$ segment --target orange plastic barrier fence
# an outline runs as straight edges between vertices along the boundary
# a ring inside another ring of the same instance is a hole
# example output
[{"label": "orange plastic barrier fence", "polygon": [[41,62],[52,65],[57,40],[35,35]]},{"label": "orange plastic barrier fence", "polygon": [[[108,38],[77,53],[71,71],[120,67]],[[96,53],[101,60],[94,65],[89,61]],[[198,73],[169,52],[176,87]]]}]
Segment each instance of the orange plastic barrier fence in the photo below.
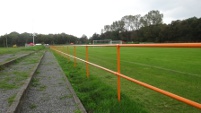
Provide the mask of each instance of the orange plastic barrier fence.
[{"label": "orange plastic barrier fence", "polygon": [[[97,45],[75,45],[77,46],[86,46],[91,47],[89,46],[94,47],[114,47],[118,45],[118,46],[123,47],[165,47],[172,48],[170,47],[175,48],[201,48],[201,43],[155,43],[153,44],[105,44],[101,45],[103,44]],[[74,45],[70,45],[73,46],[74,46]]]},{"label": "orange plastic barrier fence", "polygon": [[[89,73],[88,64],[92,65],[93,66],[101,69],[111,73],[117,76],[117,92],[119,102],[120,100],[120,77],[128,80],[135,83],[145,87],[152,90],[160,93],[167,96],[182,102],[197,108],[200,109],[201,109],[201,104],[199,103],[185,98],[172,93],[161,89],[143,82],[140,81],[132,78],[120,73],[120,47],[164,47],[189,48],[201,48],[201,43],[169,43],[165,44],[125,44],[101,45],[73,45],[74,49],[74,56],[69,54],[67,50],[67,54],[63,52],[58,50],[53,46],[51,46],[51,49],[56,51],[69,57],[70,57],[74,58],[74,66],[76,66],[76,61],[75,59],[77,59],[86,63],[86,71],[87,77],[89,77]],[[88,61],[88,47],[116,47],[117,49],[117,72],[111,70],[96,64],[92,63]],[[82,46],[86,47],[86,60],[84,60],[80,58],[76,57],[76,46]],[[68,46],[67,49],[68,51]]]}]

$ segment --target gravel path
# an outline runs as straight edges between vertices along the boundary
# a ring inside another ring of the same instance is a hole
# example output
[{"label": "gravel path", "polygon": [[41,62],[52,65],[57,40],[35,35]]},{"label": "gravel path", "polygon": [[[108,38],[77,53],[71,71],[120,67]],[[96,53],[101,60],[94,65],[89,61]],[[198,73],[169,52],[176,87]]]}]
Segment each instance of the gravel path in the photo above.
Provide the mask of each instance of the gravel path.
[{"label": "gravel path", "polygon": [[23,56],[32,52],[34,51],[21,51],[19,52],[10,54],[6,54],[0,55],[0,64],[1,64],[9,60],[10,60]]},{"label": "gravel path", "polygon": [[21,113],[80,113],[81,111],[76,103],[76,101],[74,98],[75,95],[72,93],[71,88],[67,82],[68,82],[64,74],[56,60],[52,53],[48,51],[49,52],[46,52],[36,74],[34,76],[31,83],[23,102],[21,110]]},{"label": "gravel path", "polygon": [[29,76],[29,74],[33,71],[33,67],[39,62],[39,60],[43,54],[45,52],[41,51],[40,52],[34,53],[18,61],[20,62],[16,63],[15,63],[9,66],[0,71],[0,113],[5,113],[14,100],[16,95],[18,92],[20,88],[24,83]]}]

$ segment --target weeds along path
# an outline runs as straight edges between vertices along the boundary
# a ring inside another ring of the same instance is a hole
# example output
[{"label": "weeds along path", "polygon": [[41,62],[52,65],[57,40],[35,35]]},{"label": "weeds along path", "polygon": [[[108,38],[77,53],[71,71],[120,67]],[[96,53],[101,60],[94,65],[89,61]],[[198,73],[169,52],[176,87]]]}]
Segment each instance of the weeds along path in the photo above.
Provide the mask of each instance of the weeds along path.
[{"label": "weeds along path", "polygon": [[63,72],[52,53],[48,51],[47,51],[44,56],[39,67],[38,67],[37,71],[34,75],[26,95],[24,98],[23,104],[22,104],[20,113],[71,113],[75,113],[86,112],[80,106],[81,103],[76,102],[79,100],[73,92],[72,94],[72,88],[65,76]]},{"label": "weeds along path", "polygon": [[[0,72],[0,113],[5,113],[9,108],[15,100],[15,98],[17,94],[25,82],[30,76],[30,72],[31,74],[33,72],[33,68],[39,63],[41,58],[44,53],[44,51],[38,51],[28,56],[23,58],[23,59],[18,60],[14,63],[8,67],[6,67],[2,70]],[[27,53],[19,53],[16,55],[12,55],[10,56],[16,56],[18,57],[25,54],[28,54],[29,52]],[[3,58],[2,55],[1,58]],[[3,59],[6,60],[6,59],[7,58]],[[14,57],[10,57],[12,58]],[[8,54],[7,55],[8,57]]]},{"label": "weeds along path", "polygon": [[4,64],[4,63],[14,59],[19,58],[28,54],[32,53],[34,51],[19,51],[21,52],[12,53],[0,55],[0,65]]}]

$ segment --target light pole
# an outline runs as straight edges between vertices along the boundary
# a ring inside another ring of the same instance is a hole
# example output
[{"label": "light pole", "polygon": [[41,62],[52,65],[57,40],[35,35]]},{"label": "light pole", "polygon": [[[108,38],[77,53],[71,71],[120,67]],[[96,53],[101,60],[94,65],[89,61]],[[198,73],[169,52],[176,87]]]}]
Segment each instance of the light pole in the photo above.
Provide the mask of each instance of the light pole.
[{"label": "light pole", "polygon": [[34,36],[36,36],[35,33],[32,34],[33,38],[33,46],[35,44],[34,40]]},{"label": "light pole", "polygon": [[7,40],[7,33],[6,36],[6,46],[8,49]]}]

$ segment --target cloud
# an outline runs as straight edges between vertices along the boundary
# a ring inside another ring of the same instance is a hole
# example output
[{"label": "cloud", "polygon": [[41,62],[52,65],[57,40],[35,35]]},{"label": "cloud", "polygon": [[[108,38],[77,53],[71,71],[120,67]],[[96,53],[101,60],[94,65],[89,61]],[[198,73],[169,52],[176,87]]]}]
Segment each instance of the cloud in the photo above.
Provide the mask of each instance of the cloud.
[{"label": "cloud", "polygon": [[128,15],[132,15],[141,14],[142,16],[152,10],[158,10],[164,14],[164,22],[169,23],[173,20],[182,19],[186,19],[195,16],[199,18],[201,17],[201,10],[200,6],[201,4],[201,0],[148,0],[5,0],[0,2],[1,5],[0,10],[1,17],[0,24],[0,36],[13,31],[22,32],[29,32],[46,33],[44,34],[53,33],[59,33],[63,32],[74,35],[80,37],[84,34],[88,36],[92,36],[94,32],[100,33],[104,25],[112,24],[113,21],[120,20],[123,16]]},{"label": "cloud", "polygon": [[155,2],[151,2],[151,1],[149,2],[150,6],[150,8],[154,8],[154,7],[156,8],[164,14],[164,19],[166,23],[170,23],[172,20],[185,19],[196,16],[197,18],[201,17],[201,8],[200,10],[201,1],[199,0],[176,0],[178,1],[172,0],[167,0],[169,1],[165,0],[161,1],[162,0],[155,0]]}]

